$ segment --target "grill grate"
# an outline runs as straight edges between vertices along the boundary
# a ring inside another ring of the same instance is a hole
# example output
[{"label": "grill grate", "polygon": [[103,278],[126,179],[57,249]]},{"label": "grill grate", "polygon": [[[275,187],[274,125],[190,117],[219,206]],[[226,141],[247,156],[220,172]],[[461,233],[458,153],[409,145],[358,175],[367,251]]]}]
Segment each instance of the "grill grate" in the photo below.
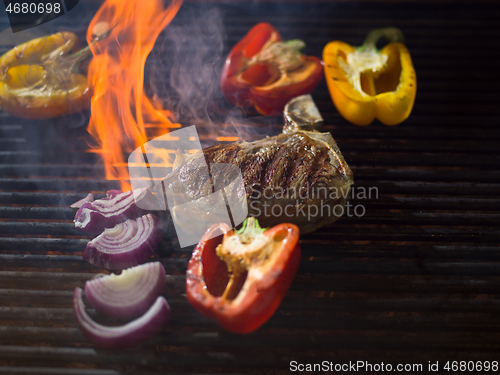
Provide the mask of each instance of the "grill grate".
[{"label": "grill grate", "polygon": [[[299,37],[307,42],[307,53],[319,56],[325,43],[336,38],[358,46],[369,29],[391,25],[402,28],[418,75],[418,93],[413,113],[406,122],[395,128],[375,123],[364,129],[346,123],[333,107],[324,81],[312,95],[325,120],[324,130],[332,133],[355,175],[355,189],[377,187],[378,197],[370,199],[352,198],[352,205],[362,204],[367,210],[363,217],[347,217],[302,238],[303,258],[299,273],[277,313],[257,332],[244,336],[229,334],[191,308],[184,295],[185,271],[191,250],[163,248],[161,260],[168,273],[165,294],[172,308],[172,322],[163,334],[135,351],[108,351],[93,349],[75,326],[71,311],[73,289],[101,272],[80,258],[88,238],[72,226],[74,211],[67,206],[92,191],[98,195],[117,185],[102,179],[104,173],[95,154],[85,153],[87,137],[84,127],[71,129],[64,125],[68,119],[53,121],[25,121],[0,113],[0,374],[71,374],[94,375],[200,372],[221,373],[287,373],[291,359],[303,363],[363,361],[394,363],[421,363],[426,368],[428,361],[495,360],[500,347],[500,227],[500,152],[498,147],[500,111],[500,75],[497,68],[500,48],[499,7],[494,4],[456,4],[394,3],[388,5],[340,2],[292,3],[284,7],[283,3],[213,4],[222,11],[228,46],[232,46],[258,21],[272,22],[286,39]],[[201,12],[205,5],[186,2],[174,22],[187,21],[193,12]]]}]

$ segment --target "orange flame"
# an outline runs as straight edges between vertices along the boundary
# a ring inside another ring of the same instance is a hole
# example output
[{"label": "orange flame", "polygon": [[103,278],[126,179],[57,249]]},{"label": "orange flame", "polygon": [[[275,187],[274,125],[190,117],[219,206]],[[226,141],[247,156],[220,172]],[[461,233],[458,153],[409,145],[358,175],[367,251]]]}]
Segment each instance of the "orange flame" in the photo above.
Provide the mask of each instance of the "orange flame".
[{"label": "orange flame", "polygon": [[120,181],[122,190],[130,190],[130,185],[125,156],[148,141],[147,128],[156,129],[155,137],[167,133],[169,128],[179,128],[179,124],[172,123],[173,115],[169,110],[156,109],[151,101],[146,96],[143,90],[144,82],[144,67],[147,57],[151,51],[159,34],[171,21],[177,13],[183,0],[174,0],[166,7],[162,0],[106,0],[90,23],[87,34],[87,40],[92,50],[94,57],[89,66],[88,77],[94,92],[91,103],[91,118],[87,130],[97,141],[99,145],[95,151],[103,155],[107,179],[116,179]]}]

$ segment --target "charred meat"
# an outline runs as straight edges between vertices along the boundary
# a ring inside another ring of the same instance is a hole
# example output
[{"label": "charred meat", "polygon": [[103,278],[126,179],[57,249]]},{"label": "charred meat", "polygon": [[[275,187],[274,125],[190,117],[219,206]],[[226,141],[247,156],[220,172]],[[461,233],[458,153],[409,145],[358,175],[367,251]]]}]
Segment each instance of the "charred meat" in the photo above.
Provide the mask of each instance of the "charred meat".
[{"label": "charred meat", "polygon": [[[315,131],[306,131],[296,127],[289,127],[282,134],[257,141],[218,145],[206,149],[201,152],[186,156],[179,156],[174,165],[174,169],[163,181],[163,188],[179,198],[178,202],[200,199],[214,192],[213,181],[225,181],[225,186],[230,186],[235,177],[234,169],[222,168],[210,168],[210,174],[196,173],[205,166],[222,165],[235,165],[240,169],[245,188],[225,189],[228,194],[244,195],[248,206],[248,214],[257,218],[263,226],[272,226],[284,222],[296,224],[303,233],[309,233],[325,225],[331,224],[342,215],[353,181],[352,173],[330,133],[322,133]],[[204,215],[211,207],[200,208],[200,215]]]}]

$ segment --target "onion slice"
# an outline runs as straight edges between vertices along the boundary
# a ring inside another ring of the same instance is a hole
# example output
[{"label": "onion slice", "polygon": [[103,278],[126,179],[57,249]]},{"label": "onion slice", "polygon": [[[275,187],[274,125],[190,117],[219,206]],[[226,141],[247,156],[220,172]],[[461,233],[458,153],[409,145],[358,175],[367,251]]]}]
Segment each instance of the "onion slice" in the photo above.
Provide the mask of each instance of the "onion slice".
[{"label": "onion slice", "polygon": [[79,208],[85,203],[94,201],[94,197],[92,193],[89,193],[86,197],[70,205],[72,206],[69,207],[74,208]]},{"label": "onion slice", "polygon": [[150,199],[151,192],[148,189],[144,188],[138,192],[130,191],[122,193],[116,190],[112,190],[107,193],[108,197],[91,202],[87,202],[82,205],[77,212],[74,220],[75,226],[84,232],[90,234],[99,234],[106,228],[110,228],[130,218],[134,218],[144,213],[138,206],[139,202],[146,199]]},{"label": "onion slice", "polygon": [[130,319],[138,317],[147,311],[164,289],[166,284],[166,273],[164,268],[160,262],[152,262],[126,269],[120,275],[110,274],[85,282],[85,294],[89,302],[96,311],[107,316],[124,319]]},{"label": "onion slice", "polygon": [[124,325],[116,327],[110,327],[99,324],[92,320],[85,311],[85,307],[82,298],[82,289],[77,287],[74,292],[73,301],[73,311],[75,319],[82,333],[95,345],[103,348],[112,349],[121,349],[130,347],[144,343],[164,328],[170,319],[170,308],[168,303],[163,296],[158,297],[155,302],[144,315]]},{"label": "onion slice", "polygon": [[124,193],[120,190],[110,190],[106,192],[107,197],[111,199],[115,197],[115,196]]},{"label": "onion slice", "polygon": [[109,270],[119,270],[142,264],[154,253],[162,239],[162,232],[159,218],[151,214],[147,214],[134,220],[130,219],[111,228],[106,228],[102,233],[87,244],[83,254],[83,258],[90,263]]}]

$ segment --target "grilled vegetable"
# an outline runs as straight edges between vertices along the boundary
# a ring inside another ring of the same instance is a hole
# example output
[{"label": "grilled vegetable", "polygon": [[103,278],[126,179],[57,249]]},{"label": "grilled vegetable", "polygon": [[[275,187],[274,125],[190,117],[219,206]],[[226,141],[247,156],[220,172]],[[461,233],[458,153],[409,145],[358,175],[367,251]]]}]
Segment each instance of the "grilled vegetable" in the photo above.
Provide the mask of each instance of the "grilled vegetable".
[{"label": "grilled vegetable", "polygon": [[164,267],[158,262],[152,262],[123,270],[120,275],[110,274],[85,282],[85,294],[89,302],[96,311],[104,315],[117,318],[128,319],[136,318],[147,311],[161,294],[166,284],[166,275]]},{"label": "grilled vegetable", "polygon": [[94,197],[92,193],[89,193],[86,197],[70,205],[71,208],[80,208],[83,204],[94,201]]},{"label": "grilled vegetable", "polygon": [[234,105],[241,106],[253,105],[263,115],[275,115],[281,113],[286,103],[293,97],[312,92],[323,77],[322,61],[316,57],[302,55],[300,51],[305,45],[303,41],[294,40],[282,42],[280,32],[268,23],[259,23],[253,27],[243,39],[233,47],[227,58],[222,72],[221,81],[222,92]]},{"label": "grilled vegetable", "polygon": [[77,112],[90,106],[91,91],[86,77],[78,72],[78,66],[81,61],[91,55],[88,48],[72,54],[78,44],[78,37],[72,32],[60,32],[49,36],[34,39],[16,47],[0,57],[0,107],[11,115],[31,119],[42,119],[60,116]]},{"label": "grilled vegetable", "polygon": [[124,222],[118,224],[112,228],[106,228],[102,234],[98,236],[88,243],[83,254],[83,258],[92,264],[110,270],[119,270],[138,265],[143,263],[154,254],[162,238],[162,231],[160,227],[160,220],[154,215],[148,214],[134,220],[130,219]]},{"label": "grilled vegetable", "polygon": [[97,323],[90,318],[86,312],[84,304],[82,300],[82,288],[75,288],[73,299],[73,311],[75,319],[81,331],[91,342],[100,347],[108,349],[121,349],[130,347],[144,343],[164,328],[170,319],[170,308],[165,298],[161,296],[157,298],[155,302],[144,315],[122,326],[114,327],[108,327]]},{"label": "grilled vegetable", "polygon": [[[195,249],[190,260],[186,276],[187,297],[191,305],[207,317],[216,319],[221,326],[227,330],[238,333],[248,333],[258,328],[270,318],[279,306],[297,271],[301,258],[301,251],[298,243],[299,231],[294,224],[281,224],[267,230],[261,229],[254,218],[248,218],[240,231],[233,232],[227,224],[216,224],[208,230]],[[221,236],[211,238],[214,231],[224,234],[221,243]]]},{"label": "grilled vegetable", "polygon": [[149,199],[149,191],[144,189],[134,191],[122,192],[115,190],[109,191],[106,198],[101,199],[90,202],[83,203],[75,215],[74,223],[76,227],[86,233],[93,234],[99,234],[106,228],[114,227],[118,223],[122,222],[130,218],[135,218],[144,212],[138,207],[137,203],[143,200]]},{"label": "grilled vegetable", "polygon": [[[373,29],[368,35],[363,45],[357,48],[340,41],[334,41],[327,44],[323,51],[323,56],[326,81],[333,101],[340,114],[347,120],[356,125],[364,126],[369,124],[376,118],[386,125],[396,125],[407,119],[412,110],[416,94],[416,75],[409,51],[402,43],[403,37],[401,31],[395,28]],[[382,36],[392,41],[379,51],[376,47],[376,43]]]}]

